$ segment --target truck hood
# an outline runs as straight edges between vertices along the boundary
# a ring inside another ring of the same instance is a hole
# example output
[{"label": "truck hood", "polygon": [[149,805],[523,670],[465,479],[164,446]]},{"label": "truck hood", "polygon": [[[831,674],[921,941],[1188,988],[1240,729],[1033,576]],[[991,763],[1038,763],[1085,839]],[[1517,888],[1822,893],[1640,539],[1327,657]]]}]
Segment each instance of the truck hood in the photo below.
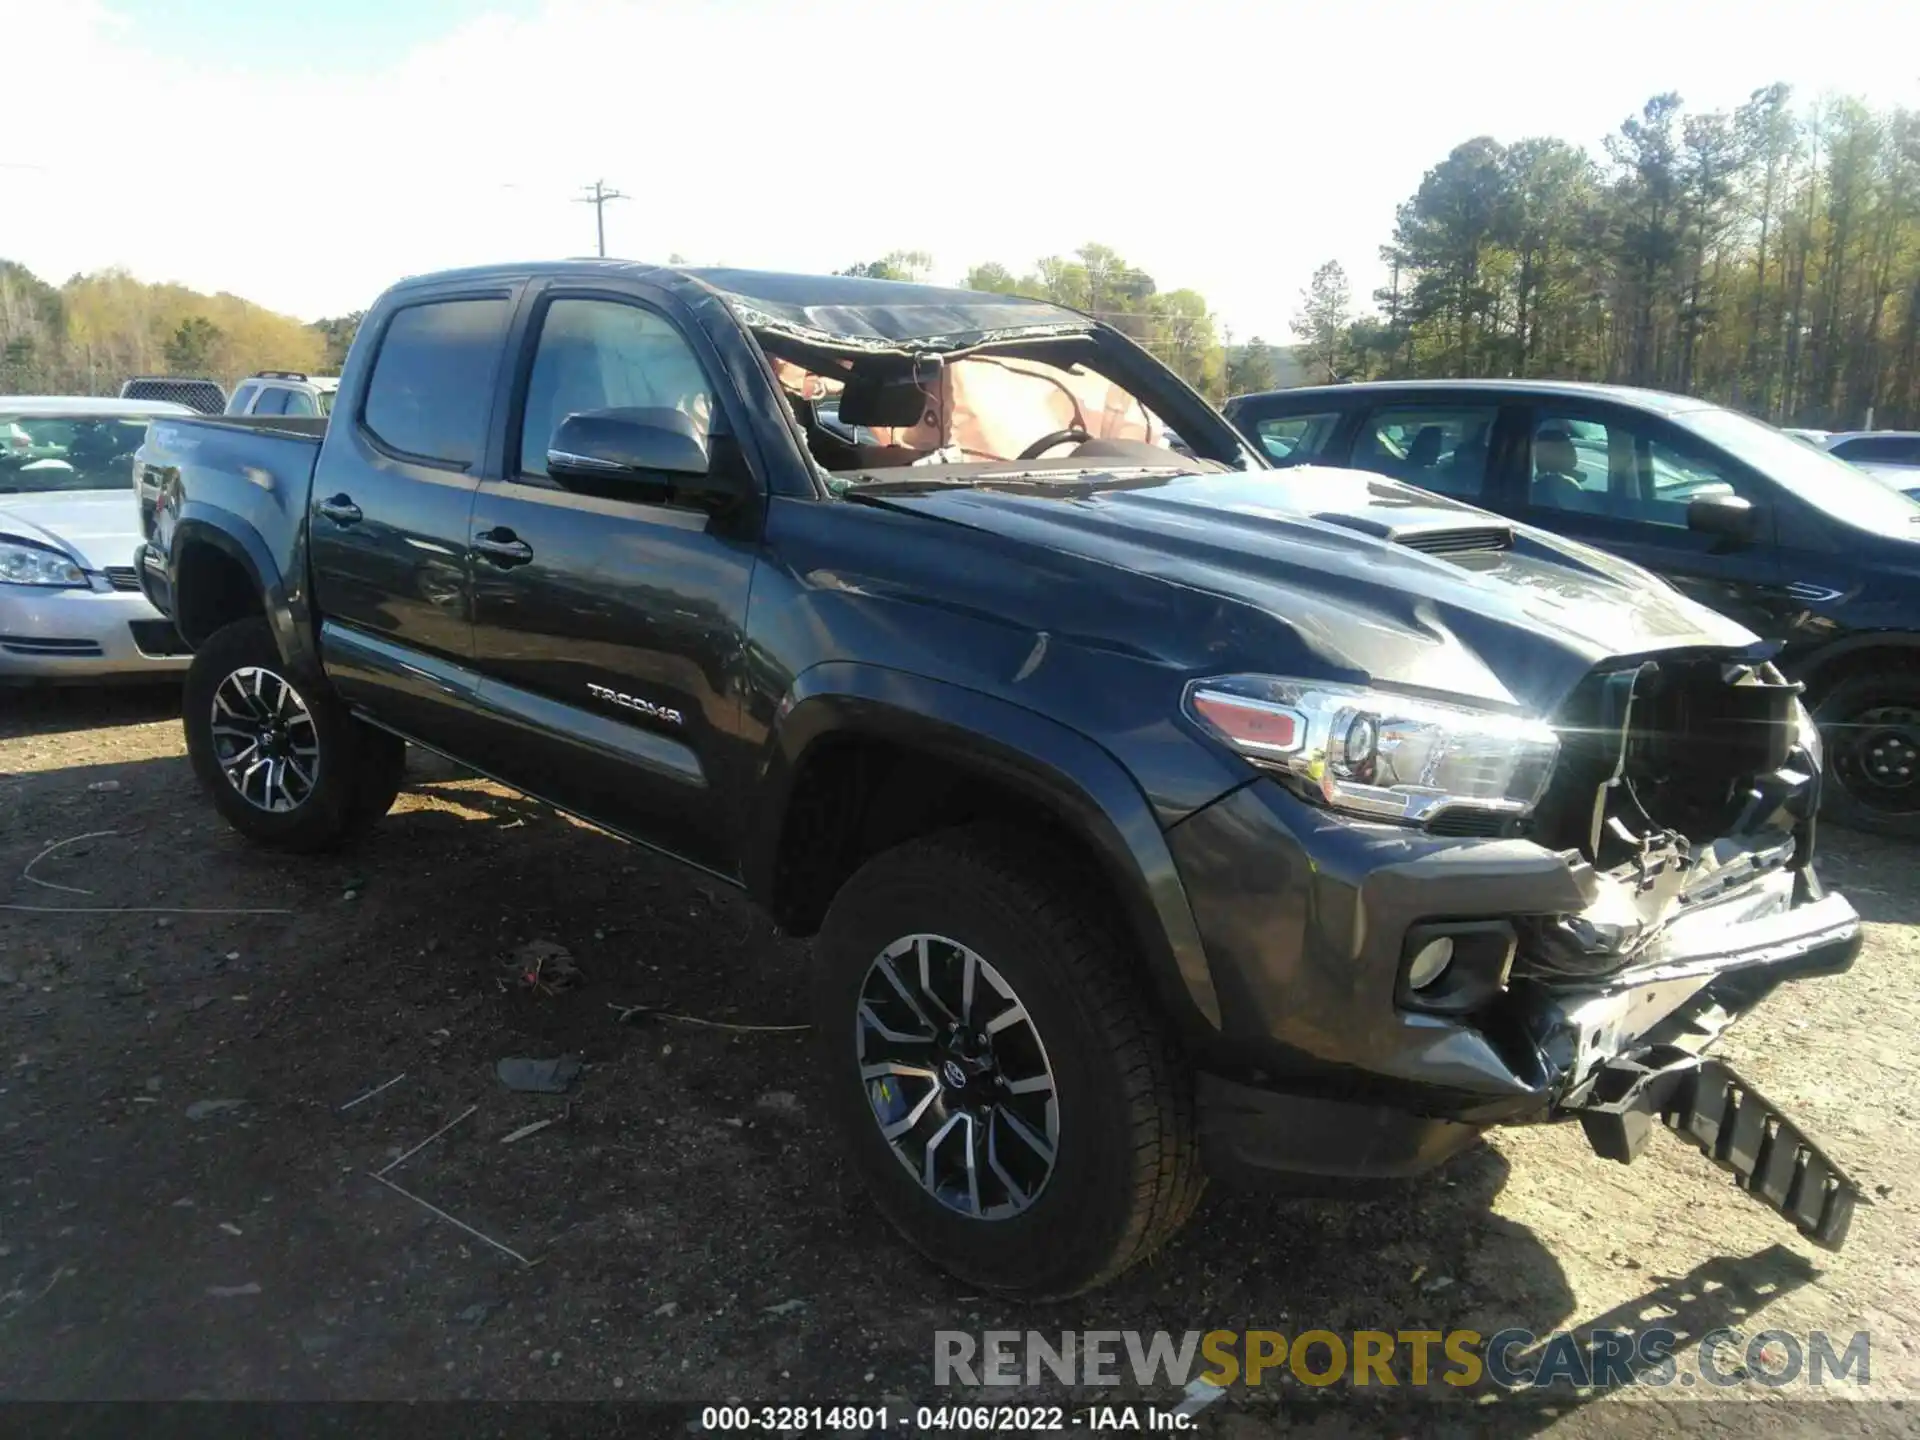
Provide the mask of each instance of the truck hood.
[{"label": "truck hood", "polygon": [[1762,656],[1772,649],[1739,625],[1692,601],[1653,574],[1603,553],[1367,472],[1298,466],[1280,472],[1124,477],[877,490],[859,499],[1084,560],[1252,608],[1293,633],[1328,675],[1391,683],[1547,714],[1602,660],[1709,648]]},{"label": "truck hood", "polygon": [[140,540],[138,508],[132,489],[116,489],[0,495],[0,532],[55,548],[73,557],[84,569],[99,571],[108,566],[130,565]]}]

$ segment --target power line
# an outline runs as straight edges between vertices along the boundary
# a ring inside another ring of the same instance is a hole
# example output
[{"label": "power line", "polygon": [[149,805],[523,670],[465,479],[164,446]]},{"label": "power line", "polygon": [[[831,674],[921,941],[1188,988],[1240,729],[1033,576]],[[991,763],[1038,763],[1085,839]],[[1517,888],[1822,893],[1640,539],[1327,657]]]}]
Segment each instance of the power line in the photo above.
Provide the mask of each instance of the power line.
[{"label": "power line", "polygon": [[591,203],[596,209],[596,227],[599,257],[605,258],[606,253],[604,226],[604,205],[610,201],[628,198],[623,192],[606,189],[603,181],[597,180],[589,187],[582,187],[589,192],[579,198],[577,203]]}]

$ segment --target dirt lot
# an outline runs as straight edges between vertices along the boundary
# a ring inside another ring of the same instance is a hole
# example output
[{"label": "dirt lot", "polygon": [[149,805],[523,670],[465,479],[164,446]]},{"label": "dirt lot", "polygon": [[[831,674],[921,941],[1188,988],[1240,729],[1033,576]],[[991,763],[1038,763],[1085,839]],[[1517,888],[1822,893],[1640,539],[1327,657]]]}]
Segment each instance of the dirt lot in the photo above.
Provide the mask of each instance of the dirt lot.
[{"label": "dirt lot", "polygon": [[[1315,1430],[1488,1430],[1511,1434],[1912,1433],[1914,1414],[1891,1398],[1920,1395],[1920,1145],[1915,1091],[1920,908],[1909,849],[1830,831],[1823,870],[1873,922],[1865,955],[1850,976],[1791,988],[1733,1032],[1725,1053],[1878,1193],[1841,1256],[1814,1251],[1669,1136],[1631,1169],[1593,1159],[1575,1128],[1504,1134],[1421,1187],[1370,1201],[1307,1201],[1215,1192],[1190,1230],[1156,1263],[1092,1299],[1029,1311],[965,1293],[918,1261],[867,1212],[815,1116],[798,1034],[619,1020],[622,1004],[749,1026],[798,1025],[805,953],[722,888],[416,754],[401,806],[356,853],[320,860],[281,859],[245,849],[196,794],[166,693],[0,695],[0,899],[21,907],[130,907],[126,913],[0,913],[0,1395],[18,1398],[367,1398],[952,1400],[930,1384],[935,1329],[1458,1328],[1642,1325],[1655,1314],[1695,1337],[1717,1326],[1872,1332],[1872,1404],[1799,1408],[1757,1386],[1737,1408],[1680,1395],[1362,1411],[1352,1394],[1317,1407]],[[494,1076],[502,1056],[580,1055],[585,1073],[564,1098],[510,1093]],[[1232,1391],[1205,1419],[1216,1434],[1263,1431],[1297,1384]],[[518,985],[513,958],[531,941],[566,947],[583,982],[552,994]],[[388,1178],[531,1263],[527,1265],[369,1176],[472,1109]]]}]

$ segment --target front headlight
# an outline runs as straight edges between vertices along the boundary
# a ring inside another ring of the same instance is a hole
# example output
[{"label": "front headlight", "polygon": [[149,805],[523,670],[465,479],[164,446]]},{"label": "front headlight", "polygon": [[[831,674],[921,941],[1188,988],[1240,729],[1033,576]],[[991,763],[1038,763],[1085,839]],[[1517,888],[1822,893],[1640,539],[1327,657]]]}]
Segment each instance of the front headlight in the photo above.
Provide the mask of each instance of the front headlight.
[{"label": "front headlight", "polygon": [[61,553],[42,547],[12,540],[0,540],[0,583],[62,587],[85,587],[88,581],[82,569]]},{"label": "front headlight", "polygon": [[1538,720],[1352,686],[1278,677],[1242,675],[1192,682],[1184,696],[1187,715],[1255,764],[1285,776],[1297,793],[1351,814],[1403,823],[1427,823],[1446,810],[1465,809],[1515,819],[1531,812],[1548,786],[1560,743],[1554,728]]}]

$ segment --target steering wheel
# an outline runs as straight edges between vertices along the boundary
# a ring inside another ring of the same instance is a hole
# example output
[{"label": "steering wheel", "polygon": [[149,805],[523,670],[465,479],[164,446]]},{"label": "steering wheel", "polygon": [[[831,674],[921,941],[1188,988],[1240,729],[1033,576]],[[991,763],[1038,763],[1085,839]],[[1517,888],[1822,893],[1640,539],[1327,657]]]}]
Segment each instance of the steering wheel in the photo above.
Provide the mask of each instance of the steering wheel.
[{"label": "steering wheel", "polygon": [[1090,433],[1076,426],[1049,433],[1027,447],[1015,458],[1022,461],[1037,459],[1049,449],[1066,442],[1082,443],[1093,439]]}]

